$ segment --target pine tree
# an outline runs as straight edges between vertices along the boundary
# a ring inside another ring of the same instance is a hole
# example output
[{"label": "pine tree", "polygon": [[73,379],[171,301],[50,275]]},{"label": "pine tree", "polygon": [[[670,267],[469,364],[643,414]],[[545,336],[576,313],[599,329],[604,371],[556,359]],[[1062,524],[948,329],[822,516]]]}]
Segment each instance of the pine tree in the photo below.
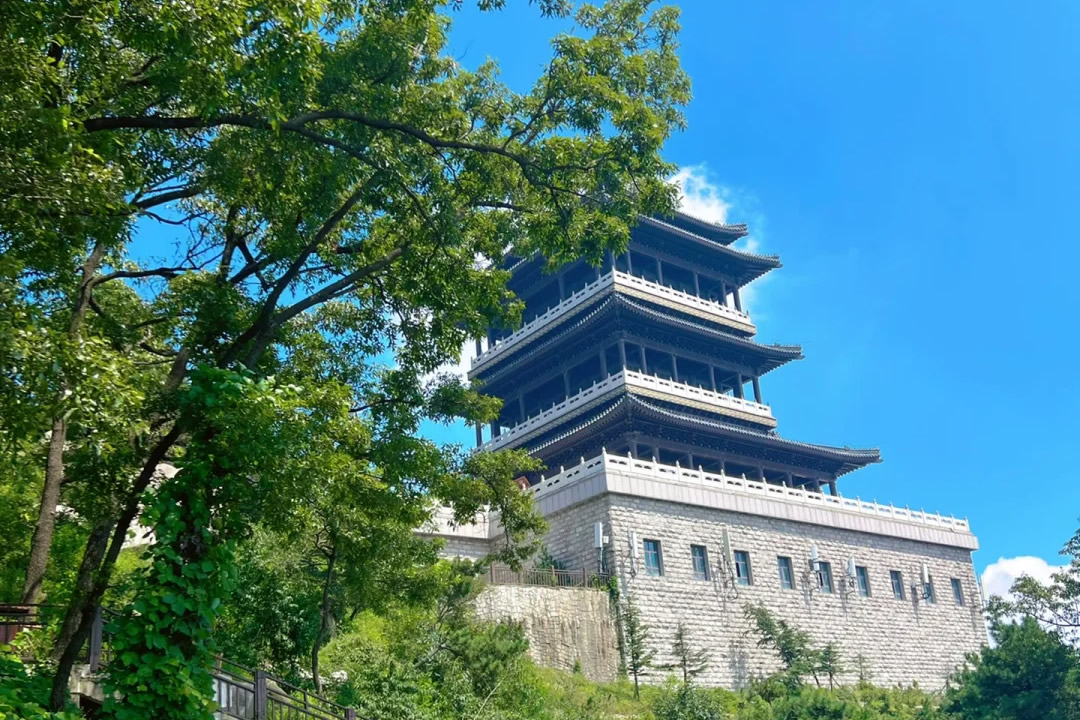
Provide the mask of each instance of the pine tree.
[{"label": "pine tree", "polygon": [[681,620],[677,626],[672,646],[672,655],[676,658],[676,662],[665,666],[664,669],[680,669],[684,683],[688,684],[707,669],[709,661],[708,652],[703,649],[694,650],[690,641],[689,632]]},{"label": "pine tree", "polygon": [[634,679],[634,690],[635,698],[639,698],[639,678],[647,674],[648,669],[652,667],[653,653],[647,646],[649,628],[641,619],[639,612],[632,600],[628,596],[623,609],[623,621],[627,660],[626,666],[628,671]]}]

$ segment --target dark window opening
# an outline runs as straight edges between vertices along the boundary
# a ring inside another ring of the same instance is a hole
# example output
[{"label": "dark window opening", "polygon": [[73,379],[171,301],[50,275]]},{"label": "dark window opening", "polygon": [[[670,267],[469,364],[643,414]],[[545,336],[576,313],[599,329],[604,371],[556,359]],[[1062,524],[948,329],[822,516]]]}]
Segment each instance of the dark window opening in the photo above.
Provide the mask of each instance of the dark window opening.
[{"label": "dark window opening", "polygon": [[619,346],[616,344],[607,347],[604,352],[604,356],[608,375],[614,374],[622,370],[622,364],[619,350]]},{"label": "dark window opening", "polygon": [[523,316],[523,322],[527,323],[561,302],[557,280],[553,280],[533,294],[525,299],[526,307]]},{"label": "dark window opening", "polygon": [[720,280],[699,275],[698,281],[699,283],[699,293],[702,298],[716,302],[720,304],[726,304],[726,297],[724,291],[724,283]]},{"label": "dark window opening", "polygon": [[665,352],[649,348],[645,348],[645,364],[649,375],[655,376],[666,379],[674,379],[674,373],[675,369],[673,356]]},{"label": "dark window opening", "polygon": [[570,393],[574,394],[593,385],[594,383],[603,379],[600,357],[596,355],[570,368],[568,373]]},{"label": "dark window opening", "polygon": [[563,280],[563,295],[564,299],[571,297],[573,294],[583,289],[590,283],[596,280],[596,270],[590,265],[586,263],[582,263],[573,267],[564,273]]},{"label": "dark window opening", "polygon": [[749,552],[737,550],[734,553],[734,559],[736,582],[741,585],[748,586],[752,584],[751,566]]},{"label": "dark window opening", "polygon": [[642,349],[639,345],[631,343],[625,343],[626,361],[626,369],[639,372],[644,372],[644,366],[642,358]]},{"label": "dark window opening", "polygon": [[692,295],[696,295],[696,291],[693,272],[678,266],[667,263],[661,263],[663,274],[663,280],[664,284],[673,289]]},{"label": "dark window opening", "polygon": [[779,576],[781,588],[791,590],[795,589],[792,561],[790,557],[778,556],[777,559]]},{"label": "dark window opening", "polygon": [[684,467],[687,465],[688,458],[686,454],[676,451],[668,450],[661,448],[659,451],[657,458],[661,464],[669,465],[673,465],[677,462]]},{"label": "dark window opening", "polygon": [[963,606],[965,605],[961,581],[956,578],[952,578],[951,583],[955,602],[959,606]]},{"label": "dark window opening", "polygon": [[691,545],[692,569],[693,579],[707,581],[710,577],[706,546],[696,545]]},{"label": "dark window opening", "polygon": [[856,578],[859,595],[863,597],[870,597],[870,587],[867,567],[856,566]]},{"label": "dark window opening", "polygon": [[657,260],[654,258],[637,252],[631,251],[630,256],[630,260],[632,267],[632,274],[650,282],[659,283],[659,268]]},{"label": "dark window opening", "polygon": [[546,410],[565,399],[565,390],[563,378],[561,375],[547,381],[525,393],[524,399],[526,415],[530,418]]},{"label": "dark window opening", "polygon": [[698,387],[711,390],[712,384],[710,368],[707,364],[681,357],[679,357],[678,362],[679,380],[684,383]]},{"label": "dark window opening", "polygon": [[652,576],[659,576],[663,575],[663,562],[660,541],[649,539],[644,539],[644,555],[646,574]]},{"label": "dark window opening", "polygon": [[902,574],[900,571],[894,570],[890,570],[890,580],[895,599],[901,600],[905,600],[905,591]]},{"label": "dark window opening", "polygon": [[831,563],[822,561],[819,564],[818,581],[819,587],[823,593],[830,594],[834,592],[833,585],[833,580],[831,568]]}]

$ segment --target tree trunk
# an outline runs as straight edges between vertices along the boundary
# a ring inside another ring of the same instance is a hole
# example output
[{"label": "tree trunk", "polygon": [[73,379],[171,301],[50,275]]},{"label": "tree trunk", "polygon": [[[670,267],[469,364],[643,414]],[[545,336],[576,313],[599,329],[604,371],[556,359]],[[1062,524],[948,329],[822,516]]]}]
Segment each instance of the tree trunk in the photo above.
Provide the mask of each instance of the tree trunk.
[{"label": "tree trunk", "polygon": [[314,687],[317,693],[322,693],[321,679],[319,675],[319,652],[329,628],[330,592],[336,560],[337,549],[335,544],[331,549],[328,556],[328,562],[326,576],[324,584],[320,612],[320,627],[313,646],[311,663]]},{"label": "tree trunk", "polygon": [[[63,709],[67,698],[70,674],[82,645],[89,633],[95,614],[95,610],[109,585],[111,574],[126,538],[128,529],[138,514],[140,497],[152,479],[159,463],[180,436],[182,430],[179,420],[155,445],[127,496],[127,502],[112,531],[112,537],[106,555],[94,573],[90,592],[82,595],[76,594],[68,604],[63,626],[76,628],[67,641],[66,646],[60,644],[59,636],[51,654],[60,660],[53,676],[50,698],[50,709],[57,713]],[[84,558],[90,552],[89,543]]]},{"label": "tree trunk", "polygon": [[[100,567],[102,559],[108,546],[109,535],[113,525],[113,518],[98,523],[91,531],[78,572],[72,599],[72,603],[81,606],[81,599],[90,595],[93,590],[95,571]],[[54,663],[58,663],[67,647],[72,643],[79,626],[79,615],[67,614],[54,642],[51,658]]]},{"label": "tree trunk", "polygon": [[[53,420],[46,464],[45,480],[39,507],[38,521],[33,535],[21,602],[29,604],[39,602],[42,598],[42,585],[49,558],[55,528],[56,510],[64,477],[64,454],[67,438],[67,425],[63,403],[69,390],[66,380],[62,380],[56,398],[57,406],[56,415]],[[73,341],[79,336],[85,315],[90,303],[94,277],[105,254],[105,246],[98,242],[90,252],[81,269],[82,278],[68,330],[68,338]]]},{"label": "tree trunk", "polygon": [[39,506],[38,520],[34,530],[21,600],[23,604],[39,603],[42,598],[42,585],[48,561],[55,528],[57,507],[64,474],[64,448],[67,436],[67,422],[61,414],[53,421],[46,461],[45,479]]}]

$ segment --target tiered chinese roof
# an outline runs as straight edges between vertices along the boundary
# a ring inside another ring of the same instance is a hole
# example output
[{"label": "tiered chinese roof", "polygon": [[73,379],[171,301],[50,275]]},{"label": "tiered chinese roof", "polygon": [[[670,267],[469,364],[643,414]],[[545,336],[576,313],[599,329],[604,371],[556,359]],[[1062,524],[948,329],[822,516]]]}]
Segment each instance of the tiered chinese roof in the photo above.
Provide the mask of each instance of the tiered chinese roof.
[{"label": "tiered chinese roof", "polygon": [[514,331],[491,329],[487,349],[475,359],[469,377],[504,401],[503,414],[482,449],[525,448],[553,468],[607,451],[818,490],[827,484],[835,491],[836,477],[880,459],[877,449],[858,450],[797,442],[779,436],[771,408],[762,401],[760,377],[802,355],[799,346],[761,344],[754,339],[756,328],[741,304],[740,288],[780,265],[779,258],[737,250],[731,244],[748,234],[745,225],[717,225],[680,213],[668,219],[643,218],[632,233],[628,251],[595,269],[579,261],[547,274],[543,257],[513,260],[510,286],[526,303],[525,323]]}]

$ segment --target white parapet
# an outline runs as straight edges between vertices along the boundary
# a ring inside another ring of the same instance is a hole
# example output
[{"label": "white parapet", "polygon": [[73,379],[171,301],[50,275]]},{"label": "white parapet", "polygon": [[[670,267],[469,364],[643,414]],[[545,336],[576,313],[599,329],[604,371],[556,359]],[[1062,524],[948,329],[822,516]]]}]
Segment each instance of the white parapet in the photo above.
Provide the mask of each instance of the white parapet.
[{"label": "white parapet", "polygon": [[618,271],[612,270],[530,321],[513,333],[496,342],[473,360],[470,374],[477,372],[505,355],[514,348],[551,330],[591,300],[618,291],[726,325],[745,333],[753,334],[757,331],[748,314],[714,301],[705,299]]},{"label": "white parapet", "polygon": [[545,516],[595,496],[608,492],[776,518],[976,550],[978,543],[965,519],[853,498],[831,495],[736,477],[616,455],[602,454],[544,479],[531,489],[540,510]]},{"label": "white parapet", "polygon": [[468,523],[456,523],[452,509],[442,506],[435,508],[429,521],[419,528],[418,532],[425,535],[432,535],[480,540],[486,541],[498,535],[501,531],[497,513],[487,510],[481,511]]},{"label": "white parapet", "polygon": [[480,446],[485,451],[505,448],[553,423],[557,423],[573,414],[578,410],[614,396],[627,387],[646,395],[677,403],[681,402],[700,408],[769,426],[776,425],[770,406],[690,385],[629,370],[623,370],[607,377],[556,404],[539,414],[511,428]]}]

